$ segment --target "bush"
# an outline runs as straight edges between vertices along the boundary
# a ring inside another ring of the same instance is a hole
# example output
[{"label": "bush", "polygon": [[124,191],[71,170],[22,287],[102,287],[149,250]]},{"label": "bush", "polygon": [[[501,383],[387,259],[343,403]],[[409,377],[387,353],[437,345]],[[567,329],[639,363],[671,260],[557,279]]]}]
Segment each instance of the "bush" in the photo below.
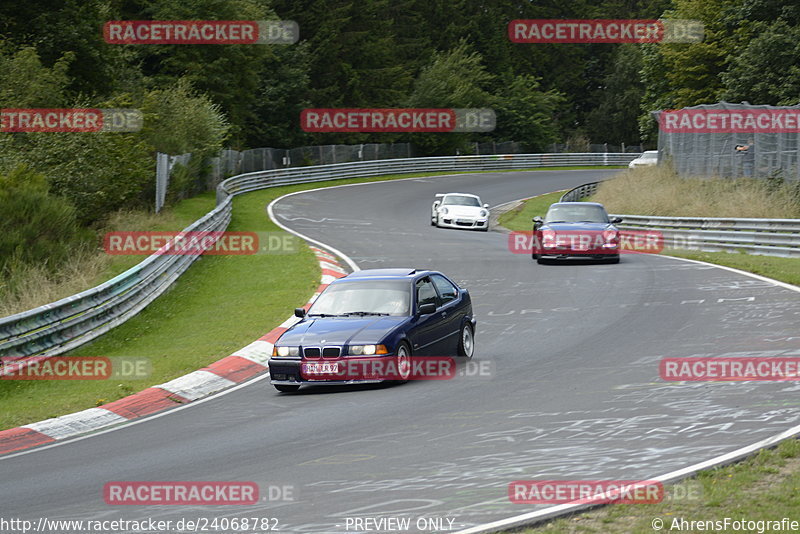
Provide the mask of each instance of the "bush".
[{"label": "bush", "polygon": [[46,175],[53,194],[66,198],[75,206],[79,223],[86,226],[103,220],[112,212],[122,208],[142,208],[150,206],[154,199],[155,183],[155,159],[151,148],[136,133],[29,133],[27,138],[25,158],[34,169]]},{"label": "bush", "polygon": [[75,208],[66,200],[49,194],[47,184],[43,175],[34,172],[22,164],[4,176],[0,176],[0,270],[7,279],[12,272],[28,265],[44,266],[49,272],[56,272],[77,249],[90,246],[92,236],[81,229],[77,220]]}]

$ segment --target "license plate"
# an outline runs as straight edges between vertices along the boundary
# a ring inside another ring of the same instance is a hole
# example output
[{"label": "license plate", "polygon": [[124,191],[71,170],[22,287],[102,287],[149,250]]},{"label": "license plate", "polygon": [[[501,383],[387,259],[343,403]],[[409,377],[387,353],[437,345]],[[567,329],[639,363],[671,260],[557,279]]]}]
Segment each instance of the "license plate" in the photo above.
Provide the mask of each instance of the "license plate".
[{"label": "license plate", "polygon": [[338,362],[331,362],[327,363],[303,363],[303,371],[308,374],[334,374],[338,372]]},{"label": "license plate", "polygon": [[473,224],[473,222],[472,220],[468,220],[460,219],[456,221],[461,224]]}]

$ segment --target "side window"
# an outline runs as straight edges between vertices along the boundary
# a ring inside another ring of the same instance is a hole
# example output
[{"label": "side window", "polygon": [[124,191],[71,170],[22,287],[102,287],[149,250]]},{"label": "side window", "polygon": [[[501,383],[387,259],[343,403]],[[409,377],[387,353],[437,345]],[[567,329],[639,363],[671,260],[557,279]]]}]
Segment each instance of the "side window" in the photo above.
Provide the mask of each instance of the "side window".
[{"label": "side window", "polygon": [[417,282],[416,292],[418,305],[430,303],[436,304],[438,308],[439,304],[436,291],[432,283],[429,278],[423,278]]},{"label": "side window", "polygon": [[432,275],[431,278],[441,297],[443,303],[447,303],[458,298],[458,289],[449,281],[441,275]]}]

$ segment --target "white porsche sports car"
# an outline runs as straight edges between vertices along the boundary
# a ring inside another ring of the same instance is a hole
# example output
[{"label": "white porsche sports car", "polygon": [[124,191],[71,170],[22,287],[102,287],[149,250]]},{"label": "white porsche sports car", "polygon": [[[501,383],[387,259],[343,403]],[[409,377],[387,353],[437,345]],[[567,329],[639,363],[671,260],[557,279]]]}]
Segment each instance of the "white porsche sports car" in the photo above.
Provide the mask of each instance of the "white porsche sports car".
[{"label": "white porsche sports car", "polygon": [[465,193],[437,193],[431,209],[431,225],[439,227],[474,229],[489,231],[489,204],[482,204],[480,199],[477,195]]}]

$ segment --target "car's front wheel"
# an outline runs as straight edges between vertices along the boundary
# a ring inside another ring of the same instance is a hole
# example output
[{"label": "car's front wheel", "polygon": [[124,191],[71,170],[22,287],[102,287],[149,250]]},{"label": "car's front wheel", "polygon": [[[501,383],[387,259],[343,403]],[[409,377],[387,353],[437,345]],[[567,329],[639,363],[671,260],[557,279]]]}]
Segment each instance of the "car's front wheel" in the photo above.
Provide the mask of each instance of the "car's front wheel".
[{"label": "car's front wheel", "polygon": [[471,359],[474,353],[474,334],[472,326],[470,323],[465,323],[461,330],[458,349],[458,355]]},{"label": "car's front wheel", "polygon": [[398,380],[394,380],[393,383],[400,384],[407,382],[411,374],[411,352],[408,346],[405,342],[401,342],[397,349],[397,353],[395,357],[395,362],[397,370],[397,374]]},{"label": "car's front wheel", "polygon": [[298,385],[283,385],[277,384],[273,386],[279,391],[282,392],[295,392],[301,387]]}]

